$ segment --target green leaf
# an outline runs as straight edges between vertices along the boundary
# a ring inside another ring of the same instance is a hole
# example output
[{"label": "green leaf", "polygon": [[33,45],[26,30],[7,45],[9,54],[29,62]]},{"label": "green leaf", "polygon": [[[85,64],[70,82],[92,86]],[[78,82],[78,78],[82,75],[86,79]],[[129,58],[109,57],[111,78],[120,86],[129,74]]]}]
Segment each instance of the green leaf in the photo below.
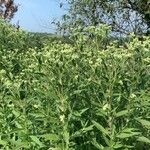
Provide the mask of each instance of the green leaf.
[{"label": "green leaf", "polygon": [[140,132],[133,132],[129,133],[121,133],[115,137],[122,139],[128,138],[140,135]]},{"label": "green leaf", "polygon": [[135,119],[139,122],[145,127],[149,129],[150,129],[150,121],[149,121],[142,119]]},{"label": "green leaf", "polygon": [[41,147],[45,146],[41,143],[43,142],[39,142],[41,141],[35,136],[30,136],[30,137],[32,140],[34,142],[40,146]]},{"label": "green leaf", "polygon": [[123,147],[125,145],[121,144],[121,142],[118,142],[114,144],[113,148],[115,149],[119,149]]},{"label": "green leaf", "polygon": [[54,134],[45,134],[41,136],[39,136],[45,139],[47,141],[58,141],[59,139],[58,135]]},{"label": "green leaf", "polygon": [[17,143],[16,144],[16,149],[19,150],[22,148],[24,148],[29,149],[30,147],[27,142],[19,142]]},{"label": "green leaf", "polygon": [[81,115],[89,109],[90,108],[87,108],[80,110],[80,115]]},{"label": "green leaf", "polygon": [[150,144],[150,139],[147,138],[143,136],[142,136],[137,139],[138,141]]},{"label": "green leaf", "polygon": [[97,143],[96,139],[93,139],[91,142],[93,145],[94,146],[99,150],[103,150],[104,148],[101,144]]},{"label": "green leaf", "polygon": [[81,117],[82,114],[88,110],[88,108],[83,109],[78,111],[75,111],[74,114],[76,117]]},{"label": "green leaf", "polygon": [[94,121],[92,121],[92,122],[96,128],[104,134],[107,135],[109,135],[109,133],[103,126],[98,123]]},{"label": "green leaf", "polygon": [[89,131],[93,130],[93,126],[95,125],[91,125],[91,126],[86,127],[75,132],[73,133],[75,134],[71,135],[71,138],[78,137],[82,136],[83,134],[88,132]]},{"label": "green leaf", "polygon": [[111,141],[104,135],[103,136],[103,140],[104,138],[106,145],[107,143],[107,146],[111,147]]},{"label": "green leaf", "polygon": [[128,110],[124,110],[116,113],[116,117],[120,117],[125,115],[128,114]]},{"label": "green leaf", "polygon": [[3,146],[7,145],[7,142],[3,140],[0,140],[0,145],[4,145]]},{"label": "green leaf", "polygon": [[20,140],[16,141],[15,139],[10,139],[9,142],[13,145],[14,145],[16,150],[20,150],[21,148],[25,148],[29,149],[30,147],[28,143],[29,142],[21,142]]},{"label": "green leaf", "polygon": [[93,130],[93,125],[86,127],[82,129],[85,134],[87,132]]},{"label": "green leaf", "polygon": [[122,132],[126,133],[130,133],[136,131],[138,129],[132,128],[125,128],[125,130],[124,128]]}]

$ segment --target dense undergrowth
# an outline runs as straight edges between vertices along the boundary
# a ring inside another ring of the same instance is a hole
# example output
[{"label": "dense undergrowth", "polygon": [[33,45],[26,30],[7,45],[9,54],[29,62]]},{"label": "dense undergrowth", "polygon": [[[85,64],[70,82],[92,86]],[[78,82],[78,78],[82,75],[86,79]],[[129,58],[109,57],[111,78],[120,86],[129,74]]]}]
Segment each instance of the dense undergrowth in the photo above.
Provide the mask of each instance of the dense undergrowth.
[{"label": "dense undergrowth", "polygon": [[0,115],[0,147],[4,150],[21,150],[25,149],[36,150],[98,150],[148,150],[150,146],[150,38],[144,37],[143,41],[139,41],[137,37],[131,36],[129,42],[119,46],[117,40],[108,44],[107,39],[109,28],[104,26],[97,28],[91,27],[82,32],[75,31],[73,36],[74,44],[66,44],[59,41],[42,41],[40,49],[30,36],[25,32],[21,31],[17,31],[12,27],[3,22],[0,22]]}]

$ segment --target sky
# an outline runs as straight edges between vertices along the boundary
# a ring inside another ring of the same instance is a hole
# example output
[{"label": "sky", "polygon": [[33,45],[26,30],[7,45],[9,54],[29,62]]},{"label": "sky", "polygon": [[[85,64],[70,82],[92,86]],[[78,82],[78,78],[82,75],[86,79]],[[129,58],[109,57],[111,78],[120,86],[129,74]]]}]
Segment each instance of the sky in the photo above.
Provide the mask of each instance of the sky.
[{"label": "sky", "polygon": [[50,23],[55,20],[55,19],[60,20],[62,15],[65,13],[65,10],[64,10],[59,7],[60,1],[61,0],[14,0],[15,3],[19,5],[18,11],[15,15],[13,20],[12,21],[13,24],[17,24],[18,20],[21,28],[27,31],[36,32],[45,32],[54,33],[55,31],[55,26]]}]

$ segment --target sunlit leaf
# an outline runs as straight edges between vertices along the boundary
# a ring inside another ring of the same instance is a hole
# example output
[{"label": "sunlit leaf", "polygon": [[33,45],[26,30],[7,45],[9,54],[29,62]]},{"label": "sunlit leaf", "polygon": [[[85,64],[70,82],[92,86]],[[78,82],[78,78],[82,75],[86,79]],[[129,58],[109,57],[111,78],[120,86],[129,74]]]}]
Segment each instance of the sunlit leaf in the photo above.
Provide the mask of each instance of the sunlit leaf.
[{"label": "sunlit leaf", "polygon": [[147,138],[143,136],[142,136],[137,139],[138,141],[150,144],[150,139]]},{"label": "sunlit leaf", "polygon": [[137,118],[139,119],[135,119],[139,122],[145,127],[149,129],[150,129],[150,121],[142,119],[141,119]]},{"label": "sunlit leaf", "polygon": [[128,110],[124,110],[116,113],[116,117],[121,117],[128,114]]},{"label": "sunlit leaf", "polygon": [[39,140],[40,139],[35,136],[30,136],[30,137],[32,140],[34,142],[40,146],[41,147],[43,147],[44,146],[42,142]]}]

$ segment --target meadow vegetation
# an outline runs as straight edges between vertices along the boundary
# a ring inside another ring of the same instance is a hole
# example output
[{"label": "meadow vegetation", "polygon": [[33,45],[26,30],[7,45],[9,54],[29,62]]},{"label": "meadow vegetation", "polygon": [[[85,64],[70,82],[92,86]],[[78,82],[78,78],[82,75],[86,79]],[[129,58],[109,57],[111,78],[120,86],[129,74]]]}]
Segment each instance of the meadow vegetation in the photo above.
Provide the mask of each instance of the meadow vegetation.
[{"label": "meadow vegetation", "polygon": [[0,21],[0,148],[3,150],[24,150],[28,149],[33,150],[148,150],[150,147],[150,37],[143,37],[142,41],[133,35],[129,35],[127,43],[119,44],[118,40],[108,41],[110,28],[106,26],[95,27],[91,26],[79,33],[79,29],[75,29],[71,38],[72,43],[67,43],[58,39],[41,39],[21,30],[17,30],[3,21]]}]

